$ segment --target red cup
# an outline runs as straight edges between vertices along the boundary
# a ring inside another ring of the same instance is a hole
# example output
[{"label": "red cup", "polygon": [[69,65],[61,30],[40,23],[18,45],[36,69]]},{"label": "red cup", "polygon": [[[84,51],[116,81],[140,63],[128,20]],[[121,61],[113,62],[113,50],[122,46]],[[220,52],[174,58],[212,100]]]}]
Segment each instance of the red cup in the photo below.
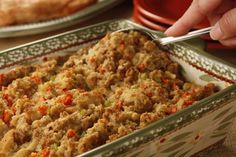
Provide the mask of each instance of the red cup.
[{"label": "red cup", "polygon": [[[134,0],[134,4],[142,15],[145,17],[157,22],[161,22],[166,24],[171,25],[175,22],[181,17],[191,4],[192,2],[192,0],[147,0]],[[203,28],[209,26],[208,20],[206,18],[204,21],[194,27],[196,29]]]}]

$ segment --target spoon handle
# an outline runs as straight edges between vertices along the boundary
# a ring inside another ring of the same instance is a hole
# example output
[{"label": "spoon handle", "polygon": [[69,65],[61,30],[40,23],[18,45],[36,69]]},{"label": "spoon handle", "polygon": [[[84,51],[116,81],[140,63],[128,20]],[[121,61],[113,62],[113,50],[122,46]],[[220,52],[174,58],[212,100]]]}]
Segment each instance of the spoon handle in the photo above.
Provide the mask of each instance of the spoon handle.
[{"label": "spoon handle", "polygon": [[214,27],[209,27],[201,29],[194,31],[192,31],[188,33],[185,35],[180,36],[176,37],[166,37],[159,39],[155,39],[157,40],[161,43],[159,44],[165,45],[171,43],[177,42],[189,39],[200,36],[201,35],[211,32],[209,31]]}]

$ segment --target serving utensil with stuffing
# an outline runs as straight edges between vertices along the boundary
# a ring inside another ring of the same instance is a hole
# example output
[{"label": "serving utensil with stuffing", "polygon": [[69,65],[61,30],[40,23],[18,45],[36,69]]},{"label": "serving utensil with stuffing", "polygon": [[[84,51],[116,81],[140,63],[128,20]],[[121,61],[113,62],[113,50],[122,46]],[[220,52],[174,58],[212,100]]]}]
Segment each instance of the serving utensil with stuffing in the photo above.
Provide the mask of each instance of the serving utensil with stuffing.
[{"label": "serving utensil with stuffing", "polygon": [[154,36],[149,32],[143,29],[132,28],[126,29],[122,29],[115,32],[121,32],[136,31],[141,32],[141,33],[146,35],[150,37],[152,40],[157,42],[158,44],[165,45],[172,43],[173,43],[186,40],[194,38],[202,35],[205,34],[209,33],[210,31],[213,27],[209,27],[201,29],[194,31],[192,31],[184,35],[176,37],[170,37],[172,36],[168,37],[158,38]]}]

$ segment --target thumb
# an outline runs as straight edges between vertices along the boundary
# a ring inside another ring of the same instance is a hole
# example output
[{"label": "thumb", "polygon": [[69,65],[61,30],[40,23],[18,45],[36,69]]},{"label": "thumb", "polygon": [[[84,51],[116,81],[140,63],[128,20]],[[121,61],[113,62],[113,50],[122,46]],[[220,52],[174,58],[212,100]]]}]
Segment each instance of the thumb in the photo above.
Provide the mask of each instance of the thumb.
[{"label": "thumb", "polygon": [[226,39],[232,37],[236,35],[236,8],[230,10],[224,14],[214,26],[210,33],[211,38],[215,40],[221,40]]}]

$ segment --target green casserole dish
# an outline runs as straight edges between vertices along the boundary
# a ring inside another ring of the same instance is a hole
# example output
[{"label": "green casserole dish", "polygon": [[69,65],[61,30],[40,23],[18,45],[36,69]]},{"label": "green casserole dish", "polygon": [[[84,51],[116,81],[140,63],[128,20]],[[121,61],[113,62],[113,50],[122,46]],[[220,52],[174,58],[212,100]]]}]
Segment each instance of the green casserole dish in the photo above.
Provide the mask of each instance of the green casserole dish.
[{"label": "green casserole dish", "polygon": [[[181,66],[181,74],[189,81],[201,85],[205,85],[209,83],[215,84],[220,90],[216,93],[199,101],[194,104],[158,121],[154,122],[146,127],[133,132],[114,141],[98,147],[79,155],[83,157],[92,156],[125,156],[129,157],[138,156],[145,156],[150,157],[154,156],[169,157],[175,156],[184,157],[204,154],[205,150],[212,148],[218,144],[223,142],[227,135],[227,130],[236,115],[235,101],[236,91],[235,81],[236,75],[235,67],[201,50],[184,43],[179,43],[160,47],[167,52],[170,58]],[[127,20],[112,20],[68,32],[44,39],[20,46],[0,52],[0,64],[1,72],[6,72],[20,64],[31,64],[40,63],[40,58],[62,55],[68,54],[88,45],[95,43],[107,33],[126,28],[140,28],[145,29],[155,36],[159,37],[163,34],[145,28]]]}]

